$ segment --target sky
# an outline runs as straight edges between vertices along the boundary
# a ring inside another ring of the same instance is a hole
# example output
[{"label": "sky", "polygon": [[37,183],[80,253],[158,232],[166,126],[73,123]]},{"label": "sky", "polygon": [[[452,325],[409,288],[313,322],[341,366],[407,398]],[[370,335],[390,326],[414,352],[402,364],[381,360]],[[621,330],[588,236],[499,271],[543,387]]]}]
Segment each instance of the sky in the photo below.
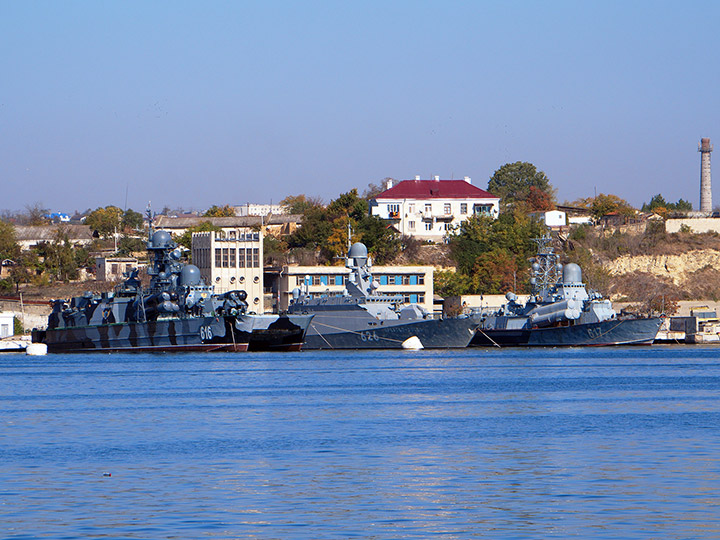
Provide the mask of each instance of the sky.
[{"label": "sky", "polygon": [[[309,1],[56,1],[4,0],[0,6],[0,207],[14,212],[38,204],[55,211],[72,212],[111,204],[142,211],[146,206],[202,210],[214,204],[276,203],[288,195],[305,194],[330,200],[355,187],[361,191],[384,178],[471,178],[474,185],[484,189],[493,173],[505,163],[528,161],[547,174],[560,202],[611,192],[638,206],[660,192],[669,202],[683,198],[699,208],[700,156],[696,147],[702,136],[720,142],[720,2],[605,1]],[[715,188],[715,204],[720,203],[720,188]]]}]

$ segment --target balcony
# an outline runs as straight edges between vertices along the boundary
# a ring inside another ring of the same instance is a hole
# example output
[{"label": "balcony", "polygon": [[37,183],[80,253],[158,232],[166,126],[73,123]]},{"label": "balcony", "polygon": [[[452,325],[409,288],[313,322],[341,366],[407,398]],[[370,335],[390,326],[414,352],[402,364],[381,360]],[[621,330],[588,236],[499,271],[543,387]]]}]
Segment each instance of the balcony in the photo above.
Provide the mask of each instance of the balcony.
[{"label": "balcony", "polygon": [[454,214],[450,213],[450,214],[435,212],[427,212],[423,211],[421,214],[423,221],[452,221],[454,218]]}]

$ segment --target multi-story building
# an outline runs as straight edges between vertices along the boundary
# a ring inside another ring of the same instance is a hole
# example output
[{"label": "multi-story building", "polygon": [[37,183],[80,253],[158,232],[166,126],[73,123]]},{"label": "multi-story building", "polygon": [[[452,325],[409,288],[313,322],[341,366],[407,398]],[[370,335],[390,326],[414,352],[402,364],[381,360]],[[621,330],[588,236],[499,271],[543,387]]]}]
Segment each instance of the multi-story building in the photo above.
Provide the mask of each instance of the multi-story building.
[{"label": "multi-story building", "polygon": [[390,222],[400,234],[437,242],[442,241],[447,234],[470,216],[477,214],[487,215],[496,218],[499,213],[499,198],[471,184],[471,180],[468,176],[463,180],[440,180],[438,176],[431,180],[422,180],[417,175],[414,180],[404,180],[393,186],[392,181],[388,181],[387,189],[375,197],[371,202],[371,213]]},{"label": "multi-story building", "polygon": [[[327,295],[343,295],[350,271],[348,268],[339,266],[284,266],[280,274],[278,284],[278,305],[280,310],[287,310],[294,288],[300,288],[313,297],[321,297]],[[433,312],[433,276],[434,268],[430,266],[372,266],[372,272],[374,279],[377,283],[377,294],[393,295],[402,295],[407,303],[416,303],[421,305],[430,312]]]},{"label": "multi-story building", "polygon": [[266,216],[272,214],[278,215],[283,214],[287,214],[287,209],[285,206],[277,204],[262,204],[246,203],[245,205],[233,206],[236,216]]},{"label": "multi-story building", "polygon": [[263,276],[263,234],[250,228],[224,228],[220,231],[192,233],[192,262],[198,267],[205,282],[214,286],[216,293],[223,293],[232,290],[246,290],[250,312],[264,313]]}]

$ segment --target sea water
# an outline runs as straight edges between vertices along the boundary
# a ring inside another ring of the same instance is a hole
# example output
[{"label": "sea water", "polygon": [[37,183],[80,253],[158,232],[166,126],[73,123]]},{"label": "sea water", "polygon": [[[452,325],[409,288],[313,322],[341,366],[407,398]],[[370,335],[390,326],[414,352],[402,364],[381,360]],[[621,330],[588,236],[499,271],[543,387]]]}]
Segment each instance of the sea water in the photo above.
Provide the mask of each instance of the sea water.
[{"label": "sea water", "polygon": [[0,538],[251,538],[274,539],[371,538],[507,539],[530,538],[720,538],[720,347],[655,346],[630,348],[511,350],[306,352],[281,354],[50,355],[38,358],[15,354],[0,356]]}]

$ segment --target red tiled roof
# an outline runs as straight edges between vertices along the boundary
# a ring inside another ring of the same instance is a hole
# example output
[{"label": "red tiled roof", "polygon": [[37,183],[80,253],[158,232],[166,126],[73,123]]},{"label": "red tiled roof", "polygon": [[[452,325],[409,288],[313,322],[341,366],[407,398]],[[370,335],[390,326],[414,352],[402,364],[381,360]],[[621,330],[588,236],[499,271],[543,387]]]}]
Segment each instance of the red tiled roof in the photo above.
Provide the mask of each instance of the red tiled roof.
[{"label": "red tiled roof", "polygon": [[483,198],[496,199],[498,198],[486,191],[476,187],[464,180],[405,180],[400,182],[395,186],[377,195],[374,199],[421,199],[444,198],[457,198],[461,199],[472,198]]}]

